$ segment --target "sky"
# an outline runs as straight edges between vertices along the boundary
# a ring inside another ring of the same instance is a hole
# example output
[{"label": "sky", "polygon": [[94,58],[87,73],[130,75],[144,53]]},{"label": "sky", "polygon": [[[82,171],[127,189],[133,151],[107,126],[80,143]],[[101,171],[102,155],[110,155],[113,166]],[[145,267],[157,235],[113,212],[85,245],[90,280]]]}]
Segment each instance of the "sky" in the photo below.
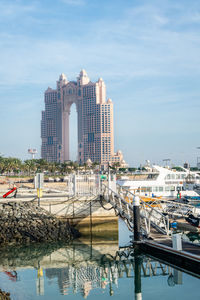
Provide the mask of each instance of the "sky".
[{"label": "sky", "polygon": [[[119,149],[123,152],[125,161],[131,166],[138,166],[148,159],[152,163],[163,164],[163,159],[169,158],[174,165],[182,165],[186,160],[194,167],[200,152],[197,148],[200,144],[199,134],[200,128],[200,0],[84,0],[0,0],[0,153],[5,156],[12,156],[24,159],[29,158],[27,149],[31,147],[37,149],[39,159],[41,145],[40,130],[41,112],[44,108],[44,93],[48,86],[55,88],[60,74],[64,72],[69,80],[75,80],[81,69],[85,68],[91,81],[97,81],[100,76],[104,79],[107,89],[107,98],[112,98],[114,105],[114,123],[115,151]],[[70,158],[76,160],[77,132],[77,117],[74,104],[71,112],[70,127]]]}]

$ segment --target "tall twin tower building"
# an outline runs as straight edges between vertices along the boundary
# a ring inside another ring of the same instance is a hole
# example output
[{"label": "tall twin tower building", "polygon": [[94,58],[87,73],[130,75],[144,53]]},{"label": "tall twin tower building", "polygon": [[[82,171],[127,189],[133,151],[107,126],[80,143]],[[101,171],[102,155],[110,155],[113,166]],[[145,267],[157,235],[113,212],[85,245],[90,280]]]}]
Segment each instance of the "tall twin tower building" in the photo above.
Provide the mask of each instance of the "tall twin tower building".
[{"label": "tall twin tower building", "polygon": [[106,100],[106,87],[104,82],[101,77],[96,83],[91,82],[85,70],[82,70],[76,81],[68,81],[65,75],[61,74],[59,79],[57,82],[57,89],[48,88],[45,93],[45,109],[42,113],[41,129],[42,145],[41,151],[42,157],[48,161],[54,161],[63,162],[70,159],[69,152],[69,122],[71,105],[75,103],[77,112],[78,128],[78,151],[77,160],[79,164],[85,163],[89,159],[93,162],[98,162],[102,164],[118,162],[122,164],[124,163],[121,151],[114,153],[113,118],[113,104],[111,99]]}]

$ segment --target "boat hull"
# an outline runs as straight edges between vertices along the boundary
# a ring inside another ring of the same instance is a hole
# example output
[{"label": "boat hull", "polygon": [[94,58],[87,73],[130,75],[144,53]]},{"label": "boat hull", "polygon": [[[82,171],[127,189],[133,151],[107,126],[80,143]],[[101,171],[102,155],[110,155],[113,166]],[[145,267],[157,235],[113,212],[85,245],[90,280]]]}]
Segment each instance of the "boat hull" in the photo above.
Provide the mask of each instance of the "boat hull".
[{"label": "boat hull", "polygon": [[191,214],[186,218],[185,219],[186,221],[193,226],[198,227],[196,228],[200,228],[200,218],[199,217],[195,217],[195,216]]}]

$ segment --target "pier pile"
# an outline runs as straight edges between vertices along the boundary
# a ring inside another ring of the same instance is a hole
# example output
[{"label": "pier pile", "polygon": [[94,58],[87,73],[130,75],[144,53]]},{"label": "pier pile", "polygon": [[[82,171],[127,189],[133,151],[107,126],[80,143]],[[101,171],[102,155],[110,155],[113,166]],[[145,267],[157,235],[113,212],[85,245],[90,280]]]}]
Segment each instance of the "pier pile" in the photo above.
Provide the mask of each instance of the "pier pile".
[{"label": "pier pile", "polygon": [[17,244],[37,242],[65,241],[71,240],[79,235],[78,231],[71,227],[67,221],[57,219],[57,218],[43,209],[30,202],[19,203],[15,202],[10,202],[6,203],[0,204],[0,245],[5,244]]}]

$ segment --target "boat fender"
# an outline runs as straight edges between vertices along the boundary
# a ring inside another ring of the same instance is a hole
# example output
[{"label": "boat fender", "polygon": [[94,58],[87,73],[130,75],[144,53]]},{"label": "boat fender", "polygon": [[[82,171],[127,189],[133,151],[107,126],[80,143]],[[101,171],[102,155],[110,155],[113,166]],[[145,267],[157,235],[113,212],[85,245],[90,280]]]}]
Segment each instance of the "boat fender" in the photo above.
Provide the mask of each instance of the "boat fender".
[{"label": "boat fender", "polygon": [[177,222],[174,222],[170,223],[170,228],[178,229],[177,228]]}]

